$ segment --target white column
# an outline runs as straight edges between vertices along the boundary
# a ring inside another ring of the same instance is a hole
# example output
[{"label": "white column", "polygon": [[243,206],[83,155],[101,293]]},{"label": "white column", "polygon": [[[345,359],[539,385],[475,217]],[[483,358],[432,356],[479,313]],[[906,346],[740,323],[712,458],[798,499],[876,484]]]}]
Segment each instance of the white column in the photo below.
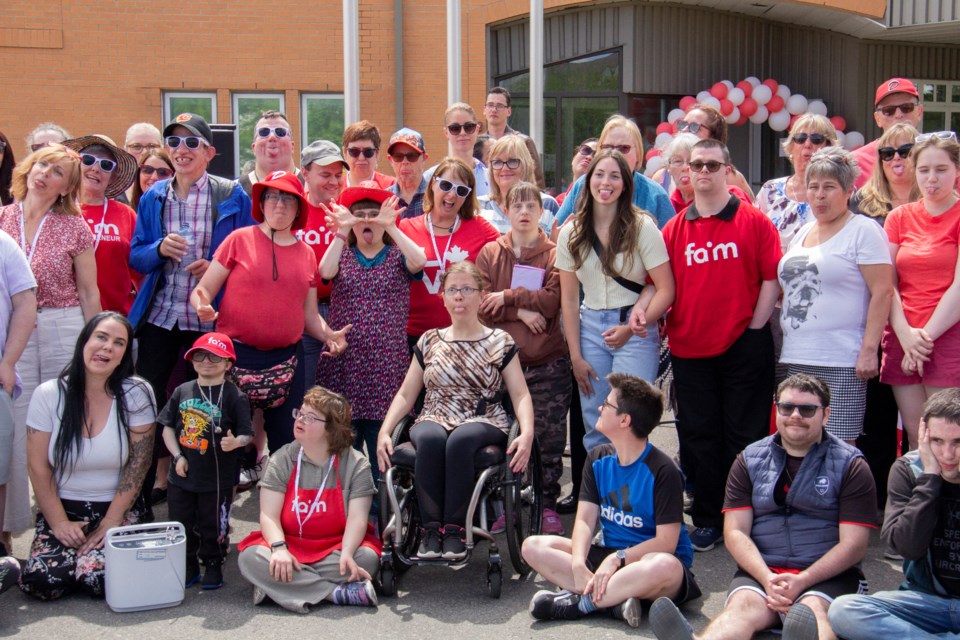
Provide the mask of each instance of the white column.
[{"label": "white column", "polygon": [[343,0],[343,41],[344,75],[344,117],[346,126],[360,119],[359,64],[359,12],[357,0]]},{"label": "white column", "polygon": [[447,0],[447,54],[448,86],[448,105],[461,100],[462,72],[461,5],[460,0]]},{"label": "white column", "polygon": [[530,82],[529,86],[530,98],[530,110],[529,133],[541,154],[544,148],[544,101],[543,97],[544,85],[543,60],[544,42],[543,0],[530,0],[530,38],[529,66]]}]

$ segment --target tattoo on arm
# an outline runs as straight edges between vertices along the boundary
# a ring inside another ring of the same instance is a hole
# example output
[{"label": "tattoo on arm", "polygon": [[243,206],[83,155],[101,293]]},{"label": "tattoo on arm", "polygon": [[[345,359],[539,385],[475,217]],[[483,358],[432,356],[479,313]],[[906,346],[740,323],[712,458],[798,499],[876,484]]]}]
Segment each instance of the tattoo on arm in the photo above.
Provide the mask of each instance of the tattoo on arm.
[{"label": "tattoo on arm", "polygon": [[154,444],[154,435],[152,431],[132,443],[128,460],[122,471],[117,493],[125,493],[132,490],[139,490],[143,482],[152,459]]}]

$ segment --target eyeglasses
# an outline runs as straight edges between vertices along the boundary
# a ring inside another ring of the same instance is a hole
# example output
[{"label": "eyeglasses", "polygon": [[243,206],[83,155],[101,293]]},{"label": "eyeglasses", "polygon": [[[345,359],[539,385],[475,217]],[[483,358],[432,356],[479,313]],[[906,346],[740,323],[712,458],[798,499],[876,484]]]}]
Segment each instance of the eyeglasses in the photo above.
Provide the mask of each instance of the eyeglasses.
[{"label": "eyeglasses", "polygon": [[882,113],[885,117],[890,117],[894,116],[898,108],[902,114],[906,115],[912,113],[919,104],[915,102],[907,102],[901,104],[876,107],[875,111]]},{"label": "eyeglasses", "polygon": [[687,163],[691,170],[697,173],[701,172],[705,167],[709,173],[715,173],[719,171],[721,167],[726,166],[726,163],[713,160],[704,162],[700,160],[692,161]]},{"label": "eyeglasses", "polygon": [[352,211],[351,213],[355,218],[363,220],[369,220],[376,219],[380,213],[378,209],[364,209],[362,210]]},{"label": "eyeglasses", "polygon": [[290,133],[288,128],[283,126],[273,127],[264,126],[257,129],[256,133],[259,138],[268,138],[273,133],[278,138],[286,138]]},{"label": "eyeglasses", "polygon": [[677,132],[683,132],[687,131],[692,134],[697,134],[701,128],[706,130],[712,132],[711,128],[705,125],[694,122],[690,122],[683,120],[679,120],[677,123]]},{"label": "eyeglasses", "polygon": [[195,136],[188,136],[184,137],[178,136],[167,136],[165,141],[167,146],[172,149],[178,148],[182,143],[186,145],[187,148],[193,150],[198,149],[201,145],[201,143],[206,144],[202,138]]},{"label": "eyeglasses", "polygon": [[800,416],[804,418],[811,418],[816,414],[817,410],[823,408],[821,405],[807,404],[801,404],[782,402],[777,402],[776,405],[779,415],[783,417],[788,417],[792,416],[795,410],[799,411]]},{"label": "eyeglasses", "polygon": [[687,160],[678,157],[676,158],[671,158],[668,162],[668,166],[675,168],[680,168],[687,165]]},{"label": "eyeglasses", "polygon": [[131,143],[126,145],[125,145],[127,150],[138,154],[147,149],[159,149],[162,145],[155,143],[149,143],[145,144],[137,143]]},{"label": "eyeglasses", "polygon": [[492,160],[490,164],[492,169],[497,170],[502,170],[505,166],[512,170],[519,168],[521,160],[514,158],[507,160]]},{"label": "eyeglasses", "polygon": [[117,165],[116,161],[110,159],[100,158],[90,154],[81,154],[81,162],[84,166],[91,167],[98,164],[100,169],[104,172],[109,173],[115,169]]},{"label": "eyeglasses", "polygon": [[617,145],[605,144],[599,148],[603,151],[611,151],[615,150],[619,152],[624,155],[629,154],[632,148],[632,145]]},{"label": "eyeglasses", "polygon": [[362,154],[363,157],[368,159],[373,157],[378,152],[378,148],[374,147],[361,148],[355,147],[347,147],[347,154],[353,158],[359,158]]},{"label": "eyeglasses", "polygon": [[477,131],[479,124],[475,122],[469,122],[461,124],[456,123],[445,126],[451,135],[459,135],[463,130],[467,135],[472,134]]},{"label": "eyeglasses", "polygon": [[614,411],[614,412],[619,414],[619,407],[613,404],[606,400],[604,400],[601,405],[601,409],[604,407],[608,407]]},{"label": "eyeglasses", "polygon": [[896,148],[890,147],[882,147],[878,148],[878,152],[879,158],[883,161],[891,161],[896,154],[902,159],[906,159],[914,145],[913,143],[908,143]]},{"label": "eyeglasses", "polygon": [[810,134],[804,133],[793,134],[791,138],[792,142],[799,145],[804,145],[809,138],[812,145],[817,146],[823,145],[827,141],[827,137],[823,134],[815,133]]},{"label": "eyeglasses", "polygon": [[445,295],[452,296],[459,294],[465,297],[473,294],[478,292],[480,290],[475,287],[466,286],[468,287],[449,287],[443,290]]},{"label": "eyeglasses", "polygon": [[578,150],[578,154],[584,156],[591,157],[595,154],[596,150],[588,145],[581,145]]},{"label": "eyeglasses", "polygon": [[155,172],[160,179],[165,179],[171,177],[175,173],[171,169],[163,167],[164,168],[158,168],[148,165],[141,165],[140,170],[142,175],[152,176]]},{"label": "eyeglasses", "polygon": [[191,356],[191,360],[195,363],[199,363],[207,359],[212,364],[218,364],[222,362],[226,359],[224,356],[217,355],[204,350],[195,351]]},{"label": "eyeglasses", "polygon": [[266,193],[263,197],[264,201],[276,204],[291,205],[297,201],[297,197],[295,195],[287,193]]},{"label": "eyeglasses", "polygon": [[957,143],[957,134],[953,131],[941,131],[937,132],[924,133],[917,136],[914,143],[920,143],[934,138],[946,140],[952,140]]},{"label": "eyeglasses", "polygon": [[486,109],[497,111],[504,110],[510,107],[505,104],[488,102],[484,105]]},{"label": "eyeglasses", "polygon": [[325,423],[325,418],[323,417],[305,413],[296,408],[292,410],[292,415],[295,421],[301,421],[309,425],[315,425]]},{"label": "eyeglasses", "polygon": [[445,193],[449,192],[453,189],[456,189],[455,193],[457,197],[465,198],[471,193],[472,189],[471,187],[453,182],[445,179],[438,178],[436,181],[439,189]]},{"label": "eyeglasses", "polygon": [[401,163],[405,160],[410,163],[416,162],[420,158],[422,154],[416,151],[413,151],[404,153],[396,152],[390,153],[390,156],[394,162]]}]

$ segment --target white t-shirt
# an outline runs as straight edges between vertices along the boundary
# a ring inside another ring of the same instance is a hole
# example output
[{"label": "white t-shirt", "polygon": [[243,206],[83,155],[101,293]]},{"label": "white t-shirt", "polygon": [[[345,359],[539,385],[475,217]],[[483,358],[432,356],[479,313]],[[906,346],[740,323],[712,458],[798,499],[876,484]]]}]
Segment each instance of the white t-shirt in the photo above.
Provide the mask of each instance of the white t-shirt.
[{"label": "white t-shirt", "polygon": [[[4,350],[13,309],[11,297],[26,290],[37,288],[37,284],[25,255],[15,240],[5,232],[0,231],[0,357]],[[14,399],[18,396],[21,390],[21,384],[19,374],[17,374],[17,380],[14,392]]]},{"label": "white t-shirt", "polygon": [[[95,438],[84,439],[79,455],[74,457],[75,463],[73,473],[69,474],[68,470],[53,470],[58,484],[58,496],[63,499],[99,502],[111,502],[115,496],[122,468],[126,464],[129,453],[128,436],[123,433],[117,412],[116,398],[111,407],[106,426]],[[36,388],[30,403],[26,425],[37,430],[51,433],[47,457],[52,467],[55,463],[55,444],[59,431],[64,407],[57,378],[43,383]],[[152,391],[146,381],[129,379],[124,382],[124,401],[129,412],[127,423],[133,428],[153,424],[156,419],[156,405]]]},{"label": "white t-shirt", "polygon": [[835,236],[815,247],[804,247],[803,242],[816,222],[812,221],[798,231],[778,266],[778,277],[783,293],[780,322],[784,336],[780,362],[829,367],[854,367],[861,348],[871,294],[859,269],[860,265],[891,264],[887,238],[879,224],[865,216],[854,215]]}]

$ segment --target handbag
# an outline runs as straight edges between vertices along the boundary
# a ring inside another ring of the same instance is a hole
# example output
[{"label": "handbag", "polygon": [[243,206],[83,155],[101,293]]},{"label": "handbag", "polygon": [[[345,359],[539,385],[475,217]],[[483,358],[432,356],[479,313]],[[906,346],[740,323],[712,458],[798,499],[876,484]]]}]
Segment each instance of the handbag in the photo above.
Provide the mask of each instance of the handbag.
[{"label": "handbag", "polygon": [[248,398],[251,409],[272,409],[283,405],[289,395],[298,362],[296,354],[287,359],[269,368],[258,370],[235,366],[227,373],[230,378]]}]

